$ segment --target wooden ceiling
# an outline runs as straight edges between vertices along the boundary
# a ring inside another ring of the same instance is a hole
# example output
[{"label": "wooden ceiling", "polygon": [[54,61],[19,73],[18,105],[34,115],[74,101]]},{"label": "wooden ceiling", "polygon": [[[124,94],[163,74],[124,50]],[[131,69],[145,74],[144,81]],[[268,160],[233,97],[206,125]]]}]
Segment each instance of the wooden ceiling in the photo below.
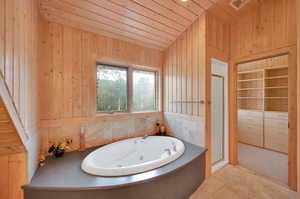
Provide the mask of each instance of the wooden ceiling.
[{"label": "wooden ceiling", "polygon": [[186,2],[179,0],[40,0],[40,6],[41,12],[45,19],[50,21],[67,25],[106,36],[135,43],[155,49],[164,50],[206,10],[215,4],[219,0],[190,0]]},{"label": "wooden ceiling", "polygon": [[11,120],[9,115],[1,98],[0,96],[0,156],[3,155],[13,154],[22,152],[26,151],[19,136],[12,121]]}]

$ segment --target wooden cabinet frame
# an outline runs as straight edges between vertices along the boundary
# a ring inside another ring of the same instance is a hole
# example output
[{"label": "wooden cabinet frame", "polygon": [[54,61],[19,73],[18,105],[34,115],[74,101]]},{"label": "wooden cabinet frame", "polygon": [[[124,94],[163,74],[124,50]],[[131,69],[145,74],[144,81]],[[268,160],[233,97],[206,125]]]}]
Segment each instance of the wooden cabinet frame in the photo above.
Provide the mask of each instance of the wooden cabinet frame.
[{"label": "wooden cabinet frame", "polygon": [[295,46],[288,47],[272,50],[264,53],[256,54],[238,58],[232,58],[230,62],[230,68],[229,77],[230,81],[229,88],[230,97],[229,104],[229,130],[230,134],[229,143],[229,160],[230,164],[237,165],[237,100],[237,65],[242,63],[283,55],[288,55],[289,75],[288,85],[289,85],[288,101],[289,125],[289,132],[288,163],[288,184],[291,189],[297,190],[297,50]]}]

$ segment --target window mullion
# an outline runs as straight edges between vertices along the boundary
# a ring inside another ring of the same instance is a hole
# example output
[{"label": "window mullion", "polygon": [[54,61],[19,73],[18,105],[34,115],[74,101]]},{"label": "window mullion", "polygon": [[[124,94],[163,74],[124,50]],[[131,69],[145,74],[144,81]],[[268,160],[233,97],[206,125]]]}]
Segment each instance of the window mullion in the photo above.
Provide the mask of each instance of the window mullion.
[{"label": "window mullion", "polygon": [[133,68],[134,67],[130,66],[128,68],[128,110],[130,113],[133,112]]}]

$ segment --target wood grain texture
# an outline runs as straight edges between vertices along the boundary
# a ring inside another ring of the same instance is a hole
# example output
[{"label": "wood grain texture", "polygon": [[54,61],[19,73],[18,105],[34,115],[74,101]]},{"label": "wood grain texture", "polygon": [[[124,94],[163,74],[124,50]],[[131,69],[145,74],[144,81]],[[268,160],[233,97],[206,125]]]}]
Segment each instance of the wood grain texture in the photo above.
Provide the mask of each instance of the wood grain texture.
[{"label": "wood grain texture", "polygon": [[227,20],[228,17],[226,13],[220,14],[222,13],[215,12],[213,8],[208,10],[206,17],[206,34],[199,36],[206,38],[205,45],[206,52],[200,54],[200,58],[205,59],[205,63],[201,63],[207,67],[200,69],[200,76],[205,76],[205,82],[201,82],[202,85],[205,85],[205,100],[206,104],[205,109],[201,111],[205,112],[205,138],[206,148],[208,148],[206,162],[206,174],[207,176],[211,175],[211,171],[212,163],[211,159],[212,157],[212,148],[211,115],[212,108],[211,105],[211,82],[212,74],[211,70],[212,68],[212,64],[211,60],[216,59],[228,63],[230,58],[229,56],[230,54],[230,24]]},{"label": "wood grain texture", "polygon": [[[38,52],[38,23],[39,17],[38,4],[38,0],[30,0],[26,1],[18,0],[1,0],[0,3],[0,60],[0,94],[1,102],[0,141],[0,152],[1,156],[8,158],[7,163],[0,163],[7,166],[6,170],[1,169],[3,175],[8,177],[1,180],[0,197],[4,189],[3,198],[22,198],[22,193],[20,187],[23,184],[31,177],[37,164],[37,155],[35,147],[39,145],[36,140],[38,136],[37,132],[38,118],[37,112],[38,102],[37,88]],[[27,161],[27,155],[25,152],[25,147],[31,159]],[[4,183],[6,188],[1,188]]]},{"label": "wood grain texture", "polygon": [[62,25],[44,21],[40,28],[44,30],[40,41],[41,62],[41,69],[39,72],[39,80],[41,83],[39,87],[39,92],[41,97],[40,102],[40,120],[56,120],[64,118],[81,117],[94,117],[96,113],[95,106],[92,102],[95,97],[95,87],[96,63],[100,61],[105,62],[118,63],[122,65],[134,65],[147,66],[160,69],[162,62],[162,53],[156,50],[145,48],[125,42],[97,35]]},{"label": "wood grain texture", "polygon": [[23,153],[18,153],[9,155],[1,156],[0,157],[0,167],[1,171],[0,182],[0,198],[3,199],[22,199],[23,197],[23,191],[20,187],[28,182],[27,169],[27,153],[25,152]]},{"label": "wood grain texture", "polygon": [[57,140],[67,136],[73,138],[74,142],[72,146],[74,150],[79,148],[79,134],[81,126],[91,126],[100,121],[113,120],[124,120],[129,118],[157,116],[161,119],[162,113],[153,113],[133,115],[113,115],[107,116],[96,114],[96,66],[97,62],[128,66],[132,66],[149,67],[161,73],[163,55],[160,51],[139,46],[131,43],[102,36],[89,32],[84,31],[60,24],[49,22],[42,20],[40,27],[42,33],[39,41],[40,53],[40,63],[41,67],[39,71],[39,86],[40,128],[42,139],[42,153],[49,145],[49,141]]},{"label": "wood grain texture", "polygon": [[[299,69],[300,63],[300,1],[297,1],[296,9],[297,17],[297,65]],[[297,153],[299,157],[300,151],[300,128],[298,124],[297,129]],[[300,96],[300,70],[298,70],[297,73],[297,97],[299,100]],[[297,102],[297,123],[300,124],[300,102],[298,99]],[[297,181],[300,182],[300,158],[298,158],[297,165]],[[299,182],[297,188],[298,192],[298,197],[300,197],[299,192],[300,188],[300,184]]]},{"label": "wood grain texture", "polygon": [[264,140],[265,148],[284,153],[288,154],[288,113],[267,112],[265,112],[264,117]]},{"label": "wood grain texture", "polygon": [[123,0],[119,1],[115,0],[90,0],[86,1],[82,0],[42,0],[40,3],[41,12],[45,19],[50,21],[67,25],[73,24],[73,26],[89,31],[100,34],[105,36],[112,35],[117,39],[134,42],[134,43],[162,50],[164,50],[169,47],[171,43],[175,41],[196,19],[215,3],[208,0],[201,0],[184,2],[171,0],[160,1],[156,0]]},{"label": "wood grain texture", "polygon": [[264,147],[264,136],[263,134],[264,130],[264,126],[263,124],[264,120],[264,116],[262,111],[255,111],[239,110],[238,113],[238,141],[260,147]]},{"label": "wood grain texture", "polygon": [[[297,171],[296,167],[297,163],[296,150],[297,140],[296,142],[297,135],[296,131],[297,125],[296,103],[297,99],[295,88],[296,82],[295,72],[297,71],[296,62],[296,51],[294,46],[296,45],[296,0],[287,1],[283,0],[273,1],[270,0],[266,1],[255,1],[246,9],[236,14],[232,23],[231,30],[231,64],[233,69],[236,70],[236,64],[272,57],[285,54],[289,55],[289,80],[289,120],[290,124],[289,135],[289,186],[296,191],[297,181],[296,175]],[[230,122],[231,124],[232,140],[236,140],[236,124],[237,118],[234,104],[232,104],[231,109],[233,113]],[[231,86],[236,89],[236,77],[231,76]],[[233,92],[230,97],[232,101],[237,98]],[[236,145],[232,143],[232,149],[236,150]],[[233,151],[233,156],[236,156],[236,151]],[[233,157],[232,160],[235,162],[237,158]],[[219,3],[225,0],[221,0]]]},{"label": "wood grain texture", "polygon": [[0,155],[7,155],[16,153],[25,152],[25,149],[13,123],[9,115],[1,98],[0,99]]},{"label": "wood grain texture", "polygon": [[[288,104],[289,124],[288,147],[289,169],[289,180],[288,184],[292,189],[296,190],[297,186],[297,154],[296,145],[297,147],[297,135],[296,131],[297,127],[297,116],[296,112],[297,108],[296,81],[297,67],[296,54],[296,50],[295,46],[284,48],[270,50],[270,51],[258,54],[254,54],[239,58],[233,59],[232,62],[233,65],[236,69],[237,65],[233,63],[242,63],[251,62],[255,60],[260,60],[283,55],[288,55],[288,96]],[[238,121],[235,113],[231,119],[233,121]],[[280,59],[275,60],[275,62],[281,62]],[[233,111],[236,111],[236,107],[232,107]],[[233,131],[234,136],[236,136],[236,131]],[[232,128],[236,128],[235,124],[233,124]],[[237,94],[235,94],[230,97],[232,97]],[[231,77],[233,81],[233,79],[235,78]],[[235,152],[232,154],[236,154]]]},{"label": "wood grain texture", "polygon": [[220,16],[210,12],[207,12],[201,16],[165,51],[164,68],[164,111],[166,112],[187,115],[193,115],[207,118],[206,119],[205,124],[205,138],[206,148],[208,148],[206,161],[207,175],[210,175],[211,171],[211,159],[210,155],[211,151],[210,120],[210,99],[211,61],[212,57],[228,63],[229,59],[230,25],[228,21],[222,19]]},{"label": "wood grain texture", "polygon": [[[297,104],[299,104],[300,100],[300,1],[297,1],[296,9],[297,11],[297,70],[298,68],[297,73]],[[297,154],[298,158],[300,153],[300,125],[298,125],[297,128]],[[300,158],[299,158],[298,159],[298,164],[297,181],[300,182]],[[297,113],[297,123],[300,124],[300,106],[298,106]],[[298,197],[300,197],[299,191],[300,189],[300,183],[298,183]]]},{"label": "wood grain texture", "polygon": [[232,22],[231,31],[231,57],[240,57],[252,54],[261,53],[270,50],[290,46],[296,44],[296,8],[295,10],[296,0],[281,0],[275,1],[271,0],[263,1],[255,0],[252,6],[240,13],[238,17]]},{"label": "wood grain texture", "polygon": [[[31,129],[37,126],[37,94],[35,89],[37,86],[37,56],[38,52],[37,48],[38,40],[38,2],[35,0],[26,1],[14,0],[2,0],[0,4],[0,18],[1,22],[0,29],[0,55],[1,59],[0,64],[0,75],[5,80],[4,83],[7,91],[1,91],[1,95],[5,104],[12,104],[13,106],[9,108],[8,112],[17,112],[17,116],[21,123],[17,126],[21,126],[22,130],[26,132],[27,136],[31,133]],[[11,108],[15,109],[12,111]]]},{"label": "wood grain texture", "polygon": [[205,52],[205,43],[199,40],[205,40],[205,37],[200,37],[201,35],[205,35],[205,14],[197,20],[175,41],[165,53],[164,64],[164,111],[167,112],[178,113],[182,114],[203,116],[204,112],[200,113],[200,109],[204,109],[204,105],[199,102],[204,100],[205,80],[204,74],[200,74],[201,68],[206,68],[203,64],[205,61],[205,57],[200,57],[200,53]]}]

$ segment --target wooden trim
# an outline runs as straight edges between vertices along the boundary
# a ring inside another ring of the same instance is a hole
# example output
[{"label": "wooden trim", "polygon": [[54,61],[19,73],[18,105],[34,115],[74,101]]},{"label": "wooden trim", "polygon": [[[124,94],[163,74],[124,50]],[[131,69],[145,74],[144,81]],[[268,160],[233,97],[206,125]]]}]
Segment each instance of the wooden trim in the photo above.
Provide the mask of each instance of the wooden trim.
[{"label": "wooden trim", "polygon": [[[300,44],[300,1],[298,0],[297,1],[296,9],[297,17],[297,70],[298,68],[297,75],[297,87],[298,85],[297,92],[297,98],[298,96],[297,105],[297,123],[300,124],[300,84]],[[297,155],[299,157],[300,154],[300,125],[298,125],[297,128]],[[298,184],[297,188],[298,194],[299,199],[300,197],[300,158],[299,158],[298,159],[298,174],[297,172],[298,179],[297,177]]]},{"label": "wooden trim", "polygon": [[288,183],[291,188],[296,191],[297,189],[297,134],[297,125],[298,127],[297,120],[297,94],[296,96],[297,90],[297,54],[297,50],[295,46],[293,49],[292,49],[288,52],[289,56],[289,78],[288,83],[289,89],[288,110],[289,118],[288,116],[289,126],[289,135],[288,152],[289,172],[289,176]]},{"label": "wooden trim", "polygon": [[230,80],[229,87],[229,94],[230,98],[229,103],[229,144],[230,148],[229,153],[229,163],[233,165],[237,165],[237,91],[236,93],[237,87],[237,65],[231,61],[230,65],[229,70],[229,82]]},{"label": "wooden trim", "polygon": [[288,155],[288,153],[283,152],[272,149],[267,148],[259,146],[252,144],[247,143],[240,141],[237,142],[239,143],[250,146],[254,147],[268,151],[270,151],[280,153],[284,155]]}]

